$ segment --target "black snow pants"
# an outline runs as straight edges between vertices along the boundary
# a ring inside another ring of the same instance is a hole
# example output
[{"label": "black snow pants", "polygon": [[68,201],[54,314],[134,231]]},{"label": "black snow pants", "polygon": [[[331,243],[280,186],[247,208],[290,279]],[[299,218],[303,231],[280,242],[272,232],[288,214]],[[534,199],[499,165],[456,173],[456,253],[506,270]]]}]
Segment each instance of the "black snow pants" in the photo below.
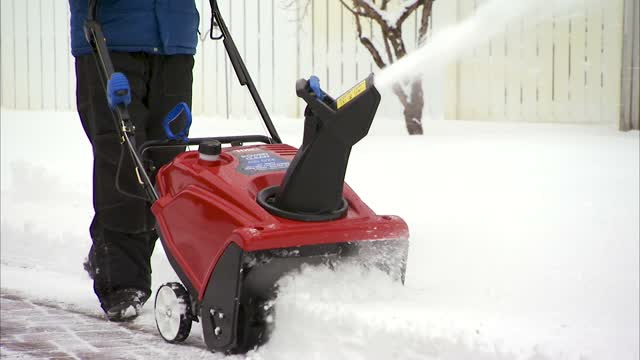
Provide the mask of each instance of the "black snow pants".
[{"label": "black snow pants", "polygon": [[[125,195],[116,190],[116,176],[121,189],[134,194],[143,195],[135,173],[133,163],[128,153],[123,154],[119,173],[118,168],[123,150],[115,126],[100,79],[96,63],[92,55],[76,57],[77,93],[77,106],[84,130],[92,145],[94,158],[93,173],[93,202],[95,214],[89,230],[93,242],[89,255],[89,262],[94,280],[94,290],[105,310],[109,307],[109,294],[120,289],[135,289],[145,292],[148,296],[151,292],[151,270],[150,259],[157,238],[154,219],[148,202]],[[166,138],[161,122],[165,115],[180,102],[186,102],[190,107],[192,95],[192,72],[194,60],[192,55],[154,55],[143,53],[112,52],[111,56],[115,71],[123,72],[129,80],[133,100],[128,108],[135,130],[135,140],[137,145],[149,140]],[[155,150],[149,152],[148,159],[157,170],[185,149],[172,150]],[[185,119],[178,119],[172,123],[172,128],[182,129]],[[156,173],[150,173],[154,182]]]}]

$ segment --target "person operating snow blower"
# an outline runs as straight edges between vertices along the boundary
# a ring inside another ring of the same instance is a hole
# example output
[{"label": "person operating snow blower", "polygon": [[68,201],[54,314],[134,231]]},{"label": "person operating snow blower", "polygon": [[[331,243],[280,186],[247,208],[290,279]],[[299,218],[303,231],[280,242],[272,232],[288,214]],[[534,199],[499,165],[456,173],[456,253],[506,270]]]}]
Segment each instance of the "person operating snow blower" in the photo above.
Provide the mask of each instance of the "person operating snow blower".
[{"label": "person operating snow blower", "polygon": [[[126,95],[131,97],[128,109],[135,128],[135,140],[137,144],[164,137],[162,119],[175,105],[183,102],[190,106],[192,97],[192,71],[198,38],[199,17],[194,0],[133,0],[125,1],[105,0],[96,5],[96,0],[70,0],[71,22],[71,45],[77,77],[77,107],[83,128],[92,146],[94,158],[93,171],[93,202],[95,213],[90,229],[92,245],[84,265],[94,282],[94,290],[108,319],[112,321],[122,321],[134,318],[151,294],[151,271],[150,260],[157,238],[154,218],[150,211],[150,206],[141,193],[134,165],[129,156],[125,156],[102,83],[101,78],[83,27],[88,17],[93,16],[101,23],[114,69],[128,77],[131,91]],[[152,180],[154,170],[167,163],[185,148],[152,150],[147,158]],[[186,120],[179,118],[171,124],[182,129]]]},{"label": "person operating snow blower", "polygon": [[[226,25],[216,0],[210,0],[211,14],[209,37],[222,43],[240,85],[246,86],[269,135],[241,135],[189,138],[187,134],[191,119],[187,103],[179,102],[161,122],[166,136],[156,135],[156,108],[180,101],[191,85],[191,77],[176,91],[171,82],[184,81],[185,68],[177,55],[163,55],[158,58],[144,51],[140,54],[126,54],[117,64],[128,73],[118,72],[111,55],[123,56],[106,45],[116,45],[103,30],[96,12],[96,0],[90,0],[84,31],[95,60],[101,91],[96,90],[95,81],[78,91],[80,115],[89,119],[85,124],[95,152],[95,195],[96,215],[91,228],[93,246],[87,266],[104,309],[111,321],[134,317],[149,295],[149,259],[155,240],[152,213],[166,257],[180,281],[162,284],[156,292],[153,311],[158,331],[165,341],[172,343],[186,341],[194,321],[200,323],[205,344],[209,350],[225,353],[246,352],[268,341],[274,319],[273,302],[276,297],[279,279],[303,266],[333,265],[346,261],[379,268],[396,281],[403,282],[405,278],[409,231],[406,222],[395,215],[379,215],[366,205],[344,181],[351,148],[368,134],[381,99],[372,74],[336,98],[323,91],[316,76],[298,79],[294,93],[306,103],[302,146],[298,149],[282,142]],[[153,3],[157,21],[159,40],[164,52],[180,51],[176,43],[184,33],[166,33],[173,28],[164,24],[168,3],[177,23],[188,25],[189,16],[179,13],[178,0],[139,0],[136,10]],[[171,154],[157,153],[149,158],[148,151],[182,148],[186,145],[199,146],[197,150]],[[98,122],[97,111],[112,111],[114,127]],[[132,164],[126,168],[134,176],[121,185],[122,164],[127,155]],[[177,134],[169,127],[182,112],[186,124]],[[80,106],[84,93],[89,93],[89,105]],[[100,108],[102,95],[110,106]],[[86,65],[86,76],[96,69]],[[130,201],[130,196],[147,202]],[[119,16],[105,17],[110,22]],[[142,136],[135,127],[143,127]],[[151,205],[151,214],[147,212],[147,203]],[[373,174],[382,168],[371,168]]]}]

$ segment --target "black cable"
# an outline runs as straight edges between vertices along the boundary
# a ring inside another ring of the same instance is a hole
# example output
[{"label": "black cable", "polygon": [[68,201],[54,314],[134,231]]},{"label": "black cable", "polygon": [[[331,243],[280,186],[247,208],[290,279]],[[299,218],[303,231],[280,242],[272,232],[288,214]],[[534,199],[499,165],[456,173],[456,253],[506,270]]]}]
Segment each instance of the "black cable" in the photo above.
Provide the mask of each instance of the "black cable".
[{"label": "black cable", "polygon": [[[135,194],[130,193],[122,189],[120,185],[120,175],[122,166],[124,161],[124,157],[126,149],[125,149],[124,142],[121,146],[121,151],[116,172],[116,178],[115,180],[116,190],[122,194],[129,197],[145,201],[145,202],[149,202],[148,198]],[[135,168],[134,171],[135,173]]]}]

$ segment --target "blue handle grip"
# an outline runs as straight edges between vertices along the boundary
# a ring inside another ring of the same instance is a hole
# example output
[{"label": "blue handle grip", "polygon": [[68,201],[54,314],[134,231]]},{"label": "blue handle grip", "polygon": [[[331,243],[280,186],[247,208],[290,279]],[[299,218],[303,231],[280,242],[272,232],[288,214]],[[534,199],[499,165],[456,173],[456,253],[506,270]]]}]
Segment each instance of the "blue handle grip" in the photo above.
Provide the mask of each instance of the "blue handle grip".
[{"label": "blue handle grip", "polygon": [[124,74],[119,72],[114,72],[111,76],[107,83],[107,96],[108,104],[111,109],[115,109],[119,105],[129,105],[131,102],[131,95],[130,88],[128,80]]},{"label": "blue handle grip", "polygon": [[[163,127],[168,138],[172,140],[180,140],[185,142],[188,141],[188,134],[190,127],[192,123],[192,116],[189,107],[185,102],[181,102],[174,107],[166,116],[163,121]],[[184,128],[176,134],[173,133],[170,128],[170,123],[177,119],[184,111],[184,113],[187,121]]]},{"label": "blue handle grip", "polygon": [[313,75],[309,78],[308,83],[309,81],[309,86],[315,95],[317,99],[322,100],[326,97],[326,93],[321,89],[320,85],[320,81],[318,77],[314,75]]}]

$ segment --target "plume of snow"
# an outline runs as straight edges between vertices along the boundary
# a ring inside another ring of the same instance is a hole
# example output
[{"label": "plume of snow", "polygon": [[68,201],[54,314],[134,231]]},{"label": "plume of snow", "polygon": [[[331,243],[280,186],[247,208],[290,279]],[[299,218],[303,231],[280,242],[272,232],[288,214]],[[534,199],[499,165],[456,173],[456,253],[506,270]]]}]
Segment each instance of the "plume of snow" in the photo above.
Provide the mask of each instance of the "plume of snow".
[{"label": "plume of snow", "polygon": [[489,0],[480,5],[474,13],[459,23],[434,33],[427,42],[415,51],[389,66],[379,73],[376,78],[376,86],[381,89],[390,87],[396,82],[410,78],[421,76],[431,71],[440,71],[442,66],[454,61],[468,50],[487,42],[497,35],[505,32],[508,26],[526,17],[532,18],[534,23],[555,16],[566,14],[579,4],[584,5],[582,0],[553,0],[549,1],[527,0]]}]

